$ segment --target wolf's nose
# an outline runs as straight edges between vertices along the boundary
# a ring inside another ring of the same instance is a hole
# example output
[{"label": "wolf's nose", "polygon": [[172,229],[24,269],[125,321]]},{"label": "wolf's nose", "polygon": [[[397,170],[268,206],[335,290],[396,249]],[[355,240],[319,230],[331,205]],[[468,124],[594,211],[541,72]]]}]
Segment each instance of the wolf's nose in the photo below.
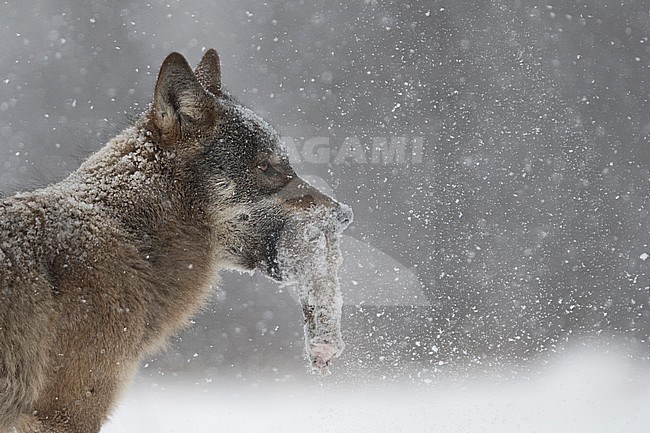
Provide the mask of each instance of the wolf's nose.
[{"label": "wolf's nose", "polygon": [[352,209],[348,206],[341,203],[338,207],[336,211],[336,216],[338,223],[337,231],[340,233],[346,229],[350,225],[353,220],[353,214]]}]

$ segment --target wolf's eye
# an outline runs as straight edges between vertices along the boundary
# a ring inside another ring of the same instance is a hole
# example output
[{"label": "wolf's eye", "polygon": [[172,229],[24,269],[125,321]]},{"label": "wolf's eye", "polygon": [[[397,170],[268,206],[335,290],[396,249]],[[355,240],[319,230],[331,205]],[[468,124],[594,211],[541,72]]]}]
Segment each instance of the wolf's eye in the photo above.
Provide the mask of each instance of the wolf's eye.
[{"label": "wolf's eye", "polygon": [[272,164],[271,164],[267,161],[265,161],[258,164],[258,168],[265,176],[270,177],[275,177],[278,173]]}]

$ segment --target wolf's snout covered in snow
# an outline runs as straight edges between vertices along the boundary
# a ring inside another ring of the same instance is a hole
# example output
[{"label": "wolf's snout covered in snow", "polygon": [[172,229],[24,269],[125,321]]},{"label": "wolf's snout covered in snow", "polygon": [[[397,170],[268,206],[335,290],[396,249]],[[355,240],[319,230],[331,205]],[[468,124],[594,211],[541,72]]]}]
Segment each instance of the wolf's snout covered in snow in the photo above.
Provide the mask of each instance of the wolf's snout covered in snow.
[{"label": "wolf's snout covered in snow", "polygon": [[208,50],[194,72],[181,54],[171,53],[160,68],[150,109],[62,181],[41,190],[21,193],[0,201],[0,432],[97,433],[136,370],[142,357],[157,350],[175,332],[187,325],[209,296],[221,269],[258,270],[276,280],[300,285],[307,349],[313,366],[322,371],[343,349],[340,326],[341,300],[337,273],[341,260],[339,237],[352,219],[352,211],[298,177],[289,162],[281,137],[269,124],[232,98],[222,87],[220,62],[215,50]]}]

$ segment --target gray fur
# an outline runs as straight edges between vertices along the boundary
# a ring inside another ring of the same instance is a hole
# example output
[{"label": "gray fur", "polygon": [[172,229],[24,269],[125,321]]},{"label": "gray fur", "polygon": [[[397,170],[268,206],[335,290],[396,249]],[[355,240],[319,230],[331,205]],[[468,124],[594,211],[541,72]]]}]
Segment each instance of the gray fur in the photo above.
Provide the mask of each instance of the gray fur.
[{"label": "gray fur", "polygon": [[98,432],[120,394],[136,371],[143,355],[159,349],[170,335],[182,328],[208,298],[222,268],[259,269],[278,280],[282,274],[275,259],[276,242],[288,218],[316,206],[325,207],[343,228],[352,218],[348,209],[303,182],[290,167],[277,132],[222,91],[218,56],[212,50],[207,53],[194,74],[181,54],[173,53],[162,63],[151,108],[61,183],[0,200],[0,433],[16,428],[18,432],[83,433]]}]

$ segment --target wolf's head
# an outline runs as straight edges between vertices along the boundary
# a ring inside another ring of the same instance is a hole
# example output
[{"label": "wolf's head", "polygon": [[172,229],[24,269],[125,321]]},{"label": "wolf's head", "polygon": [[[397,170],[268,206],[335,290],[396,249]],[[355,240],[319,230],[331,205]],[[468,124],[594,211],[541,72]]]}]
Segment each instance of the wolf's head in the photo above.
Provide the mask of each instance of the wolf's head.
[{"label": "wolf's head", "polygon": [[348,226],[352,219],[351,209],[322,193],[297,176],[289,161],[280,136],[267,122],[236,101],[222,88],[219,56],[213,49],[207,51],[194,72],[179,53],[171,53],[163,63],[158,76],[153,101],[146,126],[153,140],[160,146],[177,155],[181,163],[178,171],[183,183],[187,184],[188,199],[196,201],[204,211],[214,228],[220,262],[227,267],[243,270],[259,269],[276,280],[282,280],[285,275],[277,258],[278,242],[292,218],[301,218],[317,209],[325,211],[318,212],[334,230],[340,232]]}]

